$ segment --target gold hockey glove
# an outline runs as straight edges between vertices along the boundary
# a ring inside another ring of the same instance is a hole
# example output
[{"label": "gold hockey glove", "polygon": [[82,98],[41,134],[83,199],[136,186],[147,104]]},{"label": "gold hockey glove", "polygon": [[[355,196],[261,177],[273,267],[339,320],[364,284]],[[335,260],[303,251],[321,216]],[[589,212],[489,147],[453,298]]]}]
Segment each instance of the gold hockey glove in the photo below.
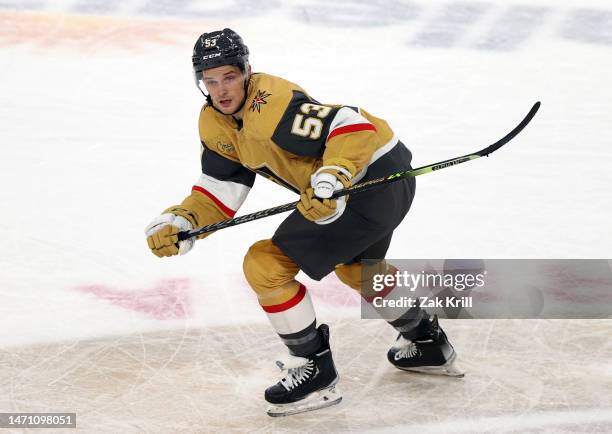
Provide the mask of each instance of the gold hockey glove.
[{"label": "gold hockey glove", "polygon": [[164,213],[152,221],[145,230],[148,246],[156,256],[160,257],[173,256],[178,254],[182,255],[191,250],[195,241],[193,238],[178,242],[178,232],[194,229],[192,223],[184,217],[170,213]]},{"label": "gold hockey glove", "polygon": [[313,188],[309,187],[300,197],[300,201],[297,206],[298,211],[308,220],[312,221],[318,224],[324,224],[319,222],[321,222],[330,218],[336,214],[337,200],[333,199],[322,199],[315,197]]},{"label": "gold hockey glove", "polygon": [[311,187],[306,190],[301,196],[297,207],[299,211],[305,218],[318,224],[328,224],[340,218],[345,209],[348,196],[343,196],[336,199],[329,199],[335,191],[351,186],[352,173],[343,167],[334,165],[326,165],[317,170],[311,177]]}]

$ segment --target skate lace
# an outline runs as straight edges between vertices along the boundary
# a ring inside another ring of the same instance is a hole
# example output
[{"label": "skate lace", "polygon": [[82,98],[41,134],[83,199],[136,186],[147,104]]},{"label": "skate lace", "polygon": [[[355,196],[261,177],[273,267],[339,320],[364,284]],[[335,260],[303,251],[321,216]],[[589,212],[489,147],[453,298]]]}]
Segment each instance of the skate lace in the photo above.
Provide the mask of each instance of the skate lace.
[{"label": "skate lace", "polygon": [[314,364],[312,360],[309,360],[305,365],[295,368],[289,368],[288,373],[284,378],[280,380],[281,384],[289,391],[309,378],[314,371]]},{"label": "skate lace", "polygon": [[401,358],[411,358],[418,354],[419,350],[417,346],[414,342],[409,342],[408,344],[400,348],[395,355],[395,360],[399,360]]}]

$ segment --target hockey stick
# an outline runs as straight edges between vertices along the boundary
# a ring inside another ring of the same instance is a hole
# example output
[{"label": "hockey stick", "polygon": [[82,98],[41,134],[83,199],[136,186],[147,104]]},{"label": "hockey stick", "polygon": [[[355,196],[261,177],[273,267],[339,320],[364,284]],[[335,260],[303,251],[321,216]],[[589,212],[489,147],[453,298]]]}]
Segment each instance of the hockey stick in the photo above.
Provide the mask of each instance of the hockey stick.
[{"label": "hockey stick", "polygon": [[[522,131],[535,115],[540,106],[540,102],[536,102],[522,121],[511,131],[504,137],[487,147],[477,152],[431,164],[417,168],[395,173],[385,177],[372,180],[343,189],[338,191],[333,194],[332,199],[349,194],[353,194],[361,192],[393,182],[410,176],[414,177],[486,156],[496,151],[511,140]],[[179,232],[178,237],[179,241],[206,233],[256,220],[295,209],[298,202],[293,202],[237,217],[225,220],[188,231]]]}]

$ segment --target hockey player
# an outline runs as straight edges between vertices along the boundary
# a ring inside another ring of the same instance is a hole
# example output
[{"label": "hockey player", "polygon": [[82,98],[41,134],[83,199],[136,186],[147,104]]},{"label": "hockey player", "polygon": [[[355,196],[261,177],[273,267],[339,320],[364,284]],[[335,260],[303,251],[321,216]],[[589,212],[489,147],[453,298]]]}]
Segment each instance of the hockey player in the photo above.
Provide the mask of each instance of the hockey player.
[{"label": "hockey player", "polygon": [[[411,153],[398,139],[385,121],[355,107],[319,103],[295,83],[264,73],[253,73],[249,61],[249,51],[238,34],[228,28],[200,35],[195,45],[192,59],[196,83],[207,99],[199,116],[199,131],[202,147],[201,162],[202,174],[189,195],[180,204],[168,208],[146,228],[148,247],[159,257],[185,254],[193,248],[194,238],[178,242],[177,233],[233,217],[247,196],[257,173],[300,195],[298,207],[280,225],[272,238],[256,242],[244,257],[244,274],[274,328],[289,350],[287,360],[276,363],[286,372],[283,380],[265,390],[265,398],[271,405],[268,413],[273,416],[297,413],[338,403],[342,398],[336,386],[338,379],[329,343],[329,330],[326,324],[317,325],[314,310],[307,289],[294,278],[300,269],[316,281],[334,271],[341,281],[358,291],[363,286],[361,258],[383,259],[394,231],[409,210],[415,191],[415,178],[408,178],[352,197],[330,198],[336,190],[410,168]],[[401,369],[454,373],[450,366],[456,354],[437,322],[420,309],[412,309],[389,322],[399,333],[398,340],[388,353],[389,362]]]}]

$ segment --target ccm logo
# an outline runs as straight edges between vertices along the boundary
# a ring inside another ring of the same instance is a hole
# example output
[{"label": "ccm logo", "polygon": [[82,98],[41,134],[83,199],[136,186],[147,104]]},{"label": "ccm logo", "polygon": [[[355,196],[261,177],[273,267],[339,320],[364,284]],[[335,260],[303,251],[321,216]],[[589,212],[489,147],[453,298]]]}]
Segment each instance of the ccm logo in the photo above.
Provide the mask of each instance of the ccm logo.
[{"label": "ccm logo", "polygon": [[215,53],[210,55],[204,56],[203,55],[202,60],[204,60],[217,57],[221,56],[221,53]]}]

